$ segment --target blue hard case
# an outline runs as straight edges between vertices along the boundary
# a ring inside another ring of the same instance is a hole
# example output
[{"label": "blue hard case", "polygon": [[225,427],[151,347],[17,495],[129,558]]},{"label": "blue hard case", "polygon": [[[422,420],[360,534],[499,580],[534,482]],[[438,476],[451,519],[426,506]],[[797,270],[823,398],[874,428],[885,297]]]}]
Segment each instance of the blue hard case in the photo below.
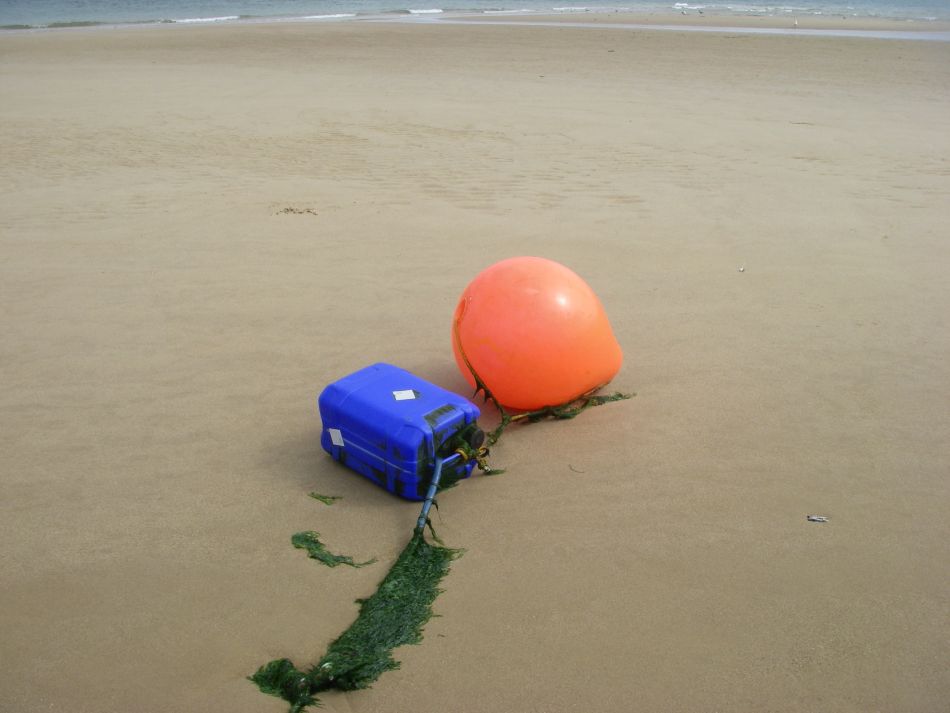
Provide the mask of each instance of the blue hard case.
[{"label": "blue hard case", "polygon": [[[474,424],[480,415],[478,408],[466,399],[422,379],[401,368],[378,362],[326,386],[318,400],[322,423],[321,446],[336,460],[394,494],[409,500],[424,500],[437,457],[448,458],[456,446],[458,435]],[[442,477],[444,482],[470,477],[476,461],[456,458],[445,464]]]}]

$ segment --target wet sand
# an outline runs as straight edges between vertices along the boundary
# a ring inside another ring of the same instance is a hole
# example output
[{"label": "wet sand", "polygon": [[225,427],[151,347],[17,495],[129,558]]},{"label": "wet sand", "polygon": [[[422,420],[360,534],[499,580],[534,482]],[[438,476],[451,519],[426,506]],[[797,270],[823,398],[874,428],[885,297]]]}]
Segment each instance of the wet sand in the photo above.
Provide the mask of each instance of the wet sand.
[{"label": "wet sand", "polygon": [[[26,33],[0,35],[0,302],[4,327],[0,347],[0,566],[0,707],[8,711],[282,711],[243,677],[274,657],[310,664],[350,622],[407,540],[418,510],[346,472],[320,451],[315,396],[325,384],[371,362],[388,360],[452,390],[466,388],[453,363],[448,331],[455,300],[478,270],[512,254],[542,255],[568,264],[600,294],[626,358],[614,386],[638,395],[567,421],[511,430],[492,454],[505,476],[476,478],[443,495],[436,525],[446,544],[467,549],[447,579],[422,644],[396,650],[403,666],[366,691],[324,697],[327,711],[837,711],[941,712],[949,698],[950,430],[950,247],[946,239],[950,177],[950,43],[532,27],[353,23]],[[360,570],[326,569],[290,546],[290,535],[316,529],[331,550],[380,562]],[[306,496],[311,491],[344,498],[328,507]]]}]

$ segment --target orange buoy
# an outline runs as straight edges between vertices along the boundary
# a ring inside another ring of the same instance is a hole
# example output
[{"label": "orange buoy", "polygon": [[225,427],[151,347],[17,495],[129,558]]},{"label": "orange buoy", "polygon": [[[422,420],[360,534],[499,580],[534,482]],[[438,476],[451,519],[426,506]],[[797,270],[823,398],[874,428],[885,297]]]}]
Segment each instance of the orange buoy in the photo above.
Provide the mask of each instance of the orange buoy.
[{"label": "orange buoy", "polygon": [[622,354],[600,300],[582,278],[560,263],[538,257],[517,257],[498,262],[478,274],[462,293],[453,318],[453,348],[457,364],[464,377],[475,387],[472,369],[500,404],[516,409],[531,410],[566,403],[608,383],[621,368]]}]

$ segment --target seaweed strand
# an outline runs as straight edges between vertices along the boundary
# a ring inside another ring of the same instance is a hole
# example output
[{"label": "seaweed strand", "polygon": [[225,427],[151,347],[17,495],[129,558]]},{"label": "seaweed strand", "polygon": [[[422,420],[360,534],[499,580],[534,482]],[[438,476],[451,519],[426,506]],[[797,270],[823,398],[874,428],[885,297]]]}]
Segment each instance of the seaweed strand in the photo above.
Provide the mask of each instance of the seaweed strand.
[{"label": "seaweed strand", "polygon": [[369,599],[359,600],[360,610],[355,622],[330,645],[322,658],[307,671],[301,671],[288,659],[277,659],[262,666],[250,679],[265,693],[279,697],[290,703],[290,713],[298,713],[308,706],[320,704],[315,694],[334,688],[345,691],[367,688],[385,671],[397,669],[400,665],[392,656],[393,649],[404,644],[418,644],[422,639],[423,627],[433,614],[431,606],[440,591],[438,584],[449,571],[451,561],[460,556],[461,551],[426,542],[423,533],[415,533],[408,543],[375,593]]},{"label": "seaweed strand", "polygon": [[362,567],[376,562],[376,558],[360,563],[355,562],[352,557],[345,555],[337,555],[329,552],[319,539],[319,533],[312,531],[295,533],[290,540],[295,548],[307,550],[309,557],[317,560],[330,567],[334,567],[343,564],[356,568]]},{"label": "seaweed strand", "polygon": [[343,498],[340,496],[332,496],[324,495],[314,492],[310,492],[309,495],[310,497],[319,501],[327,505],[332,505],[336,501]]}]

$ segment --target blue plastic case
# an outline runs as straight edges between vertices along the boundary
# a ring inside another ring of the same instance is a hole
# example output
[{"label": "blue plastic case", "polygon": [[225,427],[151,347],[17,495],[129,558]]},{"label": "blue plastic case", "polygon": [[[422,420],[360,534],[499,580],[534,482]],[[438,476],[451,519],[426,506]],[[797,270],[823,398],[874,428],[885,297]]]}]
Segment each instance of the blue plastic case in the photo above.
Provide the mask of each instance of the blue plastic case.
[{"label": "blue plastic case", "polygon": [[[410,500],[424,500],[433,472],[436,457],[448,458],[457,447],[459,438],[468,439],[478,430],[475,423],[480,414],[478,408],[467,400],[395,366],[377,362],[327,386],[319,396],[318,402],[322,423],[321,446],[336,460],[394,494]],[[443,482],[469,477],[476,462],[456,457],[446,463],[443,470]]]}]

